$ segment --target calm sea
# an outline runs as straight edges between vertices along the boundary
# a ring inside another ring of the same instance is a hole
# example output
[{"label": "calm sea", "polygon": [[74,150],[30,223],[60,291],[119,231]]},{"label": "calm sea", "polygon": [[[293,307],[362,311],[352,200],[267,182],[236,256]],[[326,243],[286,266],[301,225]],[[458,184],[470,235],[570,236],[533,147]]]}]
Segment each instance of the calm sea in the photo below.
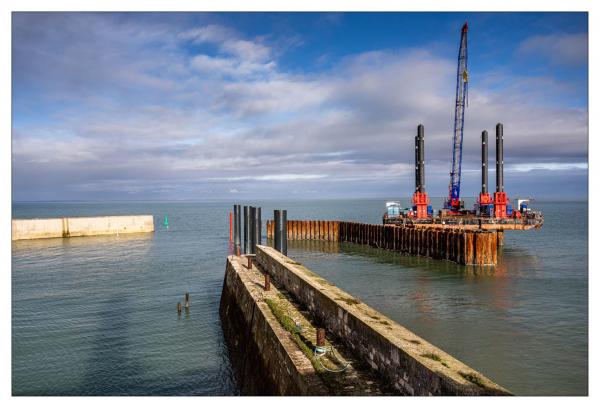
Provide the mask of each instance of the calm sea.
[{"label": "calm sea", "polygon": [[[228,216],[232,203],[105,202],[101,203],[13,203],[13,218],[133,214],[154,214],[156,233],[142,235],[18,241],[12,244],[12,389],[14,395],[236,395],[237,390],[220,325],[218,310],[226,256],[230,251]],[[413,331],[517,394],[538,395],[585,395],[588,391],[588,234],[587,203],[536,202],[535,206],[545,212],[545,226],[539,231],[507,233],[497,268],[474,268],[352,245],[322,245],[290,242],[289,255]],[[271,218],[273,208],[288,209],[288,219],[331,219],[380,222],[385,200],[335,200],[327,201],[263,202],[243,203],[262,206],[264,219]],[[191,295],[191,312],[178,318],[176,306],[187,290]],[[165,215],[171,227],[162,227]]]}]

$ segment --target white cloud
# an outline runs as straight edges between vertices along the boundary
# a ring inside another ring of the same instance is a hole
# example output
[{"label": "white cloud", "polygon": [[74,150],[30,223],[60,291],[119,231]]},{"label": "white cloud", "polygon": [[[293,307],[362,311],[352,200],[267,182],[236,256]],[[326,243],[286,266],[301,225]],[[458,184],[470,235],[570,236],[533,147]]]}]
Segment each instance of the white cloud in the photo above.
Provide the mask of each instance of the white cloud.
[{"label": "white cloud", "polygon": [[588,163],[521,163],[523,164],[518,164],[506,166],[506,171],[523,172],[527,172],[535,170],[560,171],[569,170],[588,170]]},{"label": "white cloud", "polygon": [[272,174],[270,175],[244,176],[233,177],[223,178],[213,178],[212,181],[246,181],[250,180],[259,181],[287,181],[306,180],[310,180],[321,179],[327,176],[323,174]]},{"label": "white cloud", "polygon": [[219,48],[222,53],[227,54],[241,60],[256,62],[264,62],[270,59],[272,51],[269,47],[261,43],[256,39],[252,41],[240,38],[238,34],[233,30],[219,25],[208,25],[203,27],[186,31],[180,34],[179,38],[186,40],[190,40],[197,44],[206,43],[214,44]]},{"label": "white cloud", "polygon": [[537,56],[541,56],[546,58],[555,64],[570,65],[585,64],[588,60],[588,35],[585,33],[571,34],[559,33],[561,34],[537,35],[533,36],[527,39],[520,44],[518,50],[522,55]]},{"label": "white cloud", "polygon": [[[370,52],[349,56],[323,72],[298,74],[284,71],[263,39],[248,39],[223,26],[210,25],[177,34],[177,30],[163,32],[169,46],[159,47],[162,36],[152,36],[152,46],[147,47],[139,35],[124,45],[122,36],[113,37],[110,23],[103,20],[102,30],[92,24],[89,31],[93,32],[109,65],[90,58],[86,47],[75,47],[55,56],[61,63],[52,67],[42,51],[60,49],[45,29],[36,34],[26,33],[32,41],[17,51],[16,66],[50,66],[48,75],[33,75],[15,84],[17,95],[23,82],[34,84],[43,92],[55,85],[77,82],[77,87],[60,86],[42,97],[60,101],[77,97],[76,107],[65,107],[42,124],[15,122],[13,133],[13,170],[15,185],[22,192],[55,186],[86,192],[110,190],[113,182],[115,191],[173,191],[177,188],[189,190],[191,195],[221,187],[223,193],[256,191],[254,187],[303,185],[298,191],[324,191],[342,190],[349,194],[395,182],[395,190],[411,191],[413,184],[413,138],[418,123],[425,124],[426,136],[427,184],[447,184],[453,117],[455,61],[424,50],[413,49]],[[568,82],[550,78],[498,73],[474,73],[465,128],[464,169],[478,168],[480,131],[487,128],[493,138],[493,127],[499,120],[505,123],[505,156],[507,172],[582,170],[587,157],[587,109],[552,103],[570,92]],[[216,45],[217,55],[190,55],[173,45],[185,40]],[[16,104],[17,115],[27,109]],[[127,53],[131,55],[126,59],[115,56]]]},{"label": "white cloud", "polygon": [[228,58],[213,57],[206,55],[198,55],[192,58],[191,65],[194,69],[204,74],[211,76],[222,76],[227,75],[235,77],[245,77],[254,74],[269,73],[275,66],[275,62],[260,63],[250,62],[243,60]]},{"label": "white cloud", "polygon": [[221,25],[211,24],[185,31],[179,34],[179,37],[187,40],[191,40],[196,43],[221,43],[234,36],[234,31]]}]

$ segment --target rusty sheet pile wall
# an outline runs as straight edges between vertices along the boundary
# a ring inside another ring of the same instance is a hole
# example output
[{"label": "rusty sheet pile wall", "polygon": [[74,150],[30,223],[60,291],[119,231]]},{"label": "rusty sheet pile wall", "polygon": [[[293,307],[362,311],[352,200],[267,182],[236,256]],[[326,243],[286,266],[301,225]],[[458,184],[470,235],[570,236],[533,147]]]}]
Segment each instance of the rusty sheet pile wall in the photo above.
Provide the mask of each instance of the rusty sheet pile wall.
[{"label": "rusty sheet pile wall", "polygon": [[[497,261],[498,233],[494,231],[480,230],[468,230],[433,228],[414,228],[390,225],[337,221],[287,220],[287,240],[317,240],[346,242],[375,247],[415,255],[427,256],[436,259],[447,260],[466,265],[496,265]],[[267,219],[267,238],[272,240],[274,225],[273,221]]]}]

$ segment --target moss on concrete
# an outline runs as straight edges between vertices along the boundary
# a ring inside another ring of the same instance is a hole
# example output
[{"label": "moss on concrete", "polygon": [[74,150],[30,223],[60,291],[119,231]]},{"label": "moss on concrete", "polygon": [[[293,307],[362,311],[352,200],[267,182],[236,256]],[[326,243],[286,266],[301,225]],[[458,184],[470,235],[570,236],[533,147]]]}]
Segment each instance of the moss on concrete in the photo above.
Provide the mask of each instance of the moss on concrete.
[{"label": "moss on concrete", "polygon": [[480,376],[475,373],[469,373],[459,372],[460,375],[468,381],[481,387],[485,387],[483,381]]},{"label": "moss on concrete", "polygon": [[425,353],[420,356],[423,357],[431,359],[435,361],[442,362],[442,360],[440,356],[436,354],[432,353]]},{"label": "moss on concrete", "polygon": [[298,346],[310,361],[317,372],[321,374],[325,371],[318,363],[315,359],[313,352],[300,336],[295,323],[286,313],[284,309],[271,299],[266,298],[265,301],[278,321],[286,331],[292,334],[292,337]]},{"label": "moss on concrete", "polygon": [[344,301],[345,303],[349,305],[354,305],[362,303],[357,299],[350,297],[339,297],[341,298],[336,298],[336,300]]}]

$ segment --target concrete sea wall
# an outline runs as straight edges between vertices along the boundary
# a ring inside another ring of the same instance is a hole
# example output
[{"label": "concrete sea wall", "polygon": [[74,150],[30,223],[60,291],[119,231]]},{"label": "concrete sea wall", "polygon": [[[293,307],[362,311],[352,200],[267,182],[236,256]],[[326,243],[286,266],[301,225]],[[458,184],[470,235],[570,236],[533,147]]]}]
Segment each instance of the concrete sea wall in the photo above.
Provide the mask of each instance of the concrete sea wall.
[{"label": "concrete sea wall", "polygon": [[228,256],[226,264],[226,269],[220,304],[220,315],[224,334],[240,391],[241,395],[279,395],[284,396],[327,395],[327,390],[308,359],[297,347],[286,330],[282,328],[276,318],[262,298],[261,289],[241,261],[247,258]]},{"label": "concrete sea wall", "polygon": [[126,216],[75,217],[62,218],[40,219],[12,219],[12,240],[17,240],[47,238],[88,236],[139,233],[145,233],[154,231],[153,215],[128,215]]},{"label": "concrete sea wall", "polygon": [[[416,255],[427,256],[436,259],[447,260],[466,265],[497,265],[497,248],[499,244],[499,236],[502,232],[483,230],[459,229],[447,229],[435,226],[428,228],[422,227],[418,228],[390,225],[337,221],[287,220],[287,240],[317,240],[346,242],[371,246]],[[267,238],[272,239],[274,234],[274,224],[273,220],[267,220]]]},{"label": "concrete sea wall", "polygon": [[306,268],[270,247],[257,246],[256,261],[280,287],[288,292],[303,307],[330,333],[352,350],[358,358],[365,362],[402,395],[511,395],[508,391],[476,371],[345,292],[331,284]]},{"label": "concrete sea wall", "polygon": [[[324,328],[329,338],[347,350],[345,361],[351,360],[356,367],[364,367],[377,384],[391,390],[385,392],[397,395],[511,395],[508,391],[466,365],[325,280],[293,260],[266,246],[258,246],[253,268],[248,268],[248,258],[244,256],[228,256],[220,306],[220,314],[224,335],[242,395],[366,395],[356,388],[373,382],[360,379],[350,372],[318,373],[306,350],[301,349],[268,304],[268,299],[286,300],[299,313],[310,319],[314,327]],[[266,276],[270,276],[271,290],[266,287]],[[352,385],[338,388],[333,383]]]}]

